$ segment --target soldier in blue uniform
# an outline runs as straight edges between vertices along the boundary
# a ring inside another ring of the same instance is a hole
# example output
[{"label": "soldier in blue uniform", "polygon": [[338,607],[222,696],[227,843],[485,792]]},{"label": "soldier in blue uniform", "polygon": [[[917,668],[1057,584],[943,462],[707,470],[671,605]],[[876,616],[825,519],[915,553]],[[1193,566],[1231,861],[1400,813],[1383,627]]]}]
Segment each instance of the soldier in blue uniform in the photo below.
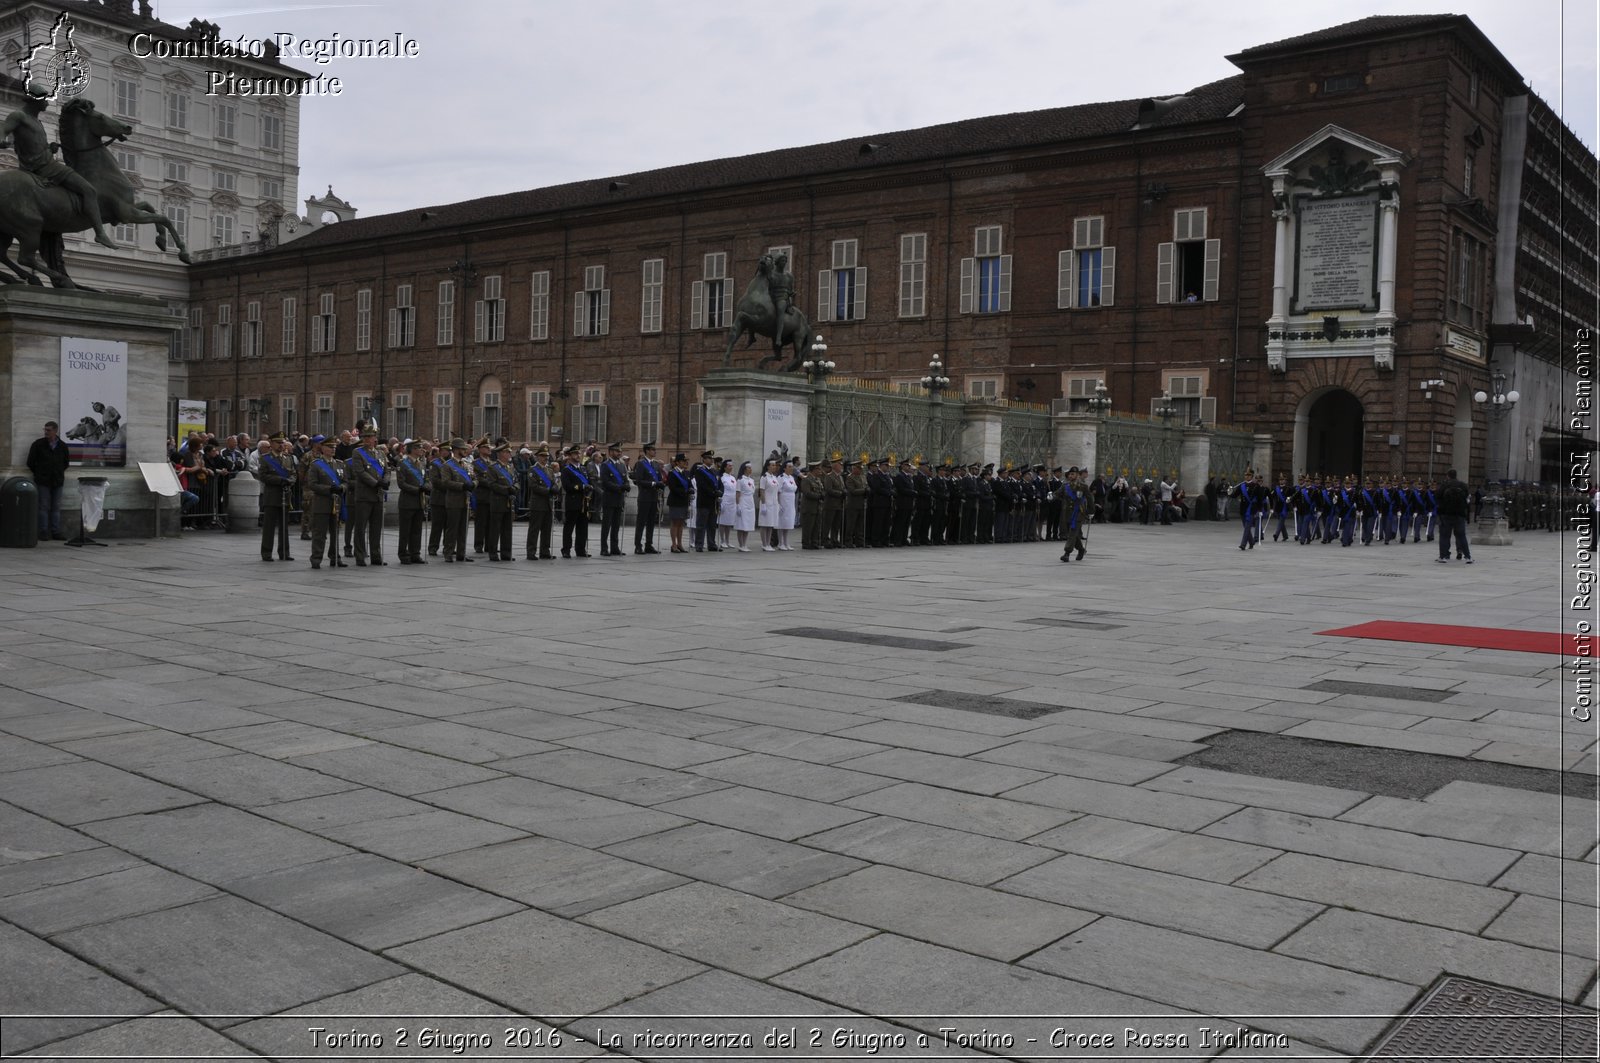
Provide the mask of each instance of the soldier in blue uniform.
[{"label": "soldier in blue uniform", "polygon": [[1239,550],[1253,549],[1258,537],[1258,519],[1259,507],[1263,504],[1264,494],[1256,480],[1253,470],[1247,470],[1242,482],[1235,487],[1231,493],[1237,497],[1239,501],[1243,532]]}]

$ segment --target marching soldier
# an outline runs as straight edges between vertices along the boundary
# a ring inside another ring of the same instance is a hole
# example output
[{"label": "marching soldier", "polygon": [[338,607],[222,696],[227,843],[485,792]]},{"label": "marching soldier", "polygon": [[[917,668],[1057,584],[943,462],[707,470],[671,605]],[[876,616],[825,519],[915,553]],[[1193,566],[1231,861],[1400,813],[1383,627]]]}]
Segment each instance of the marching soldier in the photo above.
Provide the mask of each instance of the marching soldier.
[{"label": "marching soldier", "polygon": [[353,482],[352,520],[357,567],[366,567],[369,562],[374,566],[383,566],[381,543],[384,498],[390,482],[388,467],[372,452],[378,437],[375,429],[368,427],[360,432],[360,444],[355,448],[346,464],[347,478]]},{"label": "marching soldier", "polygon": [[444,488],[446,500],[446,516],[443,546],[447,563],[472,562],[476,559],[466,556],[467,545],[469,500],[474,485],[474,481],[468,457],[472,449],[466,441],[458,437],[450,441],[451,456],[446,459],[436,482],[435,490]]},{"label": "marching soldier", "polygon": [[272,562],[275,543],[279,560],[290,561],[287,520],[290,500],[295,481],[293,458],[288,457],[286,438],[282,432],[276,432],[269,438],[270,448],[261,452],[257,474],[262,486],[262,526],[261,555],[263,561]]},{"label": "marching soldier", "polygon": [[1089,499],[1087,486],[1080,480],[1078,467],[1068,469],[1062,490],[1063,516],[1061,523],[1061,536],[1065,545],[1060,561],[1068,563],[1074,550],[1080,562],[1086,554],[1084,543],[1084,524],[1088,516]]},{"label": "marching soldier", "polygon": [[1263,500],[1263,493],[1256,481],[1253,470],[1247,470],[1243,481],[1230,492],[1239,498],[1243,532],[1239,550],[1253,549],[1258,537],[1258,512]]},{"label": "marching soldier", "polygon": [[307,485],[311,493],[312,525],[312,546],[311,567],[319,570],[325,549],[331,567],[346,567],[338,549],[338,513],[345,493],[344,472],[341,463],[329,456],[329,442],[325,436],[317,435],[312,438],[312,458],[307,473]]},{"label": "marching soldier", "polygon": [[1270,514],[1277,520],[1272,538],[1274,542],[1288,539],[1289,535],[1286,525],[1291,509],[1291,491],[1285,473],[1280,472],[1277,477],[1277,482],[1269,497]]},{"label": "marching soldier", "polygon": [[405,444],[405,455],[397,466],[396,477],[400,493],[398,508],[397,550],[400,565],[427,564],[421,555],[423,517],[432,488],[430,473],[421,463],[421,457],[426,445],[422,440],[412,439]]}]

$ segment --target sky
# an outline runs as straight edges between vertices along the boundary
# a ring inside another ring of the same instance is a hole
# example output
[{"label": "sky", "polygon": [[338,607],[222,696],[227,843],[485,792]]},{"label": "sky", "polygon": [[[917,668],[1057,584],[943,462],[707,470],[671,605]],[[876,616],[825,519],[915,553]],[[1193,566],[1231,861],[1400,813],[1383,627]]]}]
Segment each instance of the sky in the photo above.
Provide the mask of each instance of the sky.
[{"label": "sky", "polygon": [[415,57],[286,61],[342,81],[340,95],[305,98],[301,108],[300,198],[332,189],[365,216],[562,183],[1006,113],[1109,100],[1167,96],[1237,73],[1226,54],[1375,14],[1465,13],[1592,149],[1597,142],[1597,21],[1595,0],[1374,0],[1361,7],[1337,0],[1268,5],[1232,0],[1123,0],[795,0],[777,5],[694,4],[672,0],[391,0],[380,3],[275,3],[271,0],[156,0],[157,17],[181,26],[198,17],[218,23],[223,36],[386,39],[401,34],[417,43]]}]

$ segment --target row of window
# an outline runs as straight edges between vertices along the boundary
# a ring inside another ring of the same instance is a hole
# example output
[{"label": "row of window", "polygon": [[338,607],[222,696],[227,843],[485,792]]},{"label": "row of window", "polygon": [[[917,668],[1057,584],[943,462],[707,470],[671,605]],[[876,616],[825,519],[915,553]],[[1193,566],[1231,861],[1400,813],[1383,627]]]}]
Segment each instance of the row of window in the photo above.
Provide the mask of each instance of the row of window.
[{"label": "row of window", "polygon": [[[112,78],[112,111],[118,117],[137,121],[141,119],[144,91],[139,81],[128,78]],[[165,124],[168,129],[179,131],[191,131],[190,95],[184,91],[169,88],[164,93]],[[237,142],[240,116],[238,105],[225,102],[212,102],[213,135],[220,140]],[[259,147],[265,150],[282,151],[284,146],[284,114],[265,109],[260,115]]]},{"label": "row of window", "polygon": [[[163,159],[162,180],[168,183],[190,184],[191,178],[191,167],[185,159]],[[263,199],[281,201],[283,196],[283,183],[281,177],[259,174],[256,178],[258,196]],[[129,176],[142,176],[142,160],[137,152],[118,147],[114,156],[120,169]],[[238,172],[214,168],[211,172],[211,187],[216,190],[238,193]]]},{"label": "row of window", "polygon": [[[396,390],[378,418],[383,435],[408,438],[426,429],[437,440],[458,435],[498,437],[512,432],[499,384],[490,380],[478,394],[478,402],[465,421],[458,419],[455,389],[432,392],[431,421],[420,423],[411,390]],[[1159,417],[1161,405],[1169,406],[1174,424],[1215,423],[1216,399],[1206,395],[1208,374],[1179,371],[1164,373],[1165,397],[1151,401],[1151,413]],[[607,422],[607,393],[605,385],[584,385],[575,389],[576,402],[562,431],[571,440],[606,440],[614,434]],[[633,437],[640,442],[662,438],[665,384],[649,383],[635,386]],[[371,393],[352,394],[348,420],[338,424],[334,393],[317,394],[308,431],[328,435],[374,415]],[[550,440],[554,408],[550,387],[532,386],[524,391],[525,440]],[[1104,372],[1083,369],[1062,373],[1063,392],[1072,411],[1087,412]],[[974,375],[965,380],[965,393],[976,398],[1001,398],[1003,377]],[[704,442],[704,397],[697,394],[697,401],[689,405],[685,443]],[[292,434],[300,431],[296,396],[279,397],[277,428]],[[216,432],[227,435],[228,399],[214,403]],[[252,416],[264,414],[265,404],[251,403]],[[260,425],[247,422],[243,430],[258,436]],[[919,386],[913,381],[897,381],[903,391]]]},{"label": "row of window", "polygon": [[[1157,303],[1216,301],[1220,271],[1220,240],[1206,238],[1206,209],[1177,210],[1173,241],[1158,246]],[[1114,303],[1117,248],[1104,245],[1104,217],[1075,218],[1073,248],[1059,253],[1058,308],[1108,307]],[[1002,226],[986,226],[975,229],[973,257],[961,259],[960,313],[967,314],[1005,313],[1011,309],[1012,255],[1004,254]],[[830,268],[819,272],[816,318],[819,322],[861,320],[867,315],[867,268],[859,264],[859,240],[844,239],[831,242]],[[700,278],[691,282],[690,329],[729,328],[737,298],[725,251],[703,255]],[[604,265],[585,266],[582,290],[574,292],[572,319],[574,337],[605,336],[610,332],[611,296]],[[900,237],[899,317],[925,316],[927,312],[927,234],[917,233]],[[506,306],[502,274],[483,277],[481,297],[474,302],[472,341],[496,342],[505,340]],[[665,259],[644,259],[641,269],[640,331],[647,334],[663,332]],[[388,313],[388,347],[409,347],[415,344],[416,313],[414,285],[400,284]],[[529,340],[548,340],[551,320],[551,271],[531,273]],[[435,343],[441,347],[455,342],[456,281],[440,281],[436,294]],[[332,353],[338,345],[333,292],[324,292],[312,328],[311,353]],[[356,291],[355,351],[372,349],[372,290]],[[296,299],[284,297],[280,354],[295,354]],[[774,260],[792,250],[784,246],[768,249]],[[213,226],[230,225],[231,217],[217,214]]]}]

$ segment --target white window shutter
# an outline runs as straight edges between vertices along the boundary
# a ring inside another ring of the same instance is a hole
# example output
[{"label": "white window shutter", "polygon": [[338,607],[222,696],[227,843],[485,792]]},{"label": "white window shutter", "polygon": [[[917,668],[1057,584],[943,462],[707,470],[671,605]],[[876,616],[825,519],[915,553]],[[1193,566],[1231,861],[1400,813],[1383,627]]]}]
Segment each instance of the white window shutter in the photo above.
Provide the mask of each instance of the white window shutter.
[{"label": "white window shutter", "polygon": [[975,309],[975,258],[963,258],[961,262],[960,271],[960,297],[959,313],[973,313]]},{"label": "white window shutter", "polygon": [[866,301],[867,291],[867,267],[856,267],[856,283],[852,316],[854,320],[862,320],[866,319],[867,305]]},{"label": "white window shutter", "polygon": [[1175,245],[1172,241],[1158,244],[1158,251],[1156,299],[1157,304],[1171,303],[1173,294]]},{"label": "white window shutter", "polygon": [[818,276],[818,295],[816,307],[816,322],[828,322],[833,320],[832,312],[833,302],[832,284],[833,270],[820,270]]},{"label": "white window shutter", "polygon": [[726,274],[723,280],[723,298],[721,303],[718,327],[725,328],[731,326],[733,318],[735,302],[735,294],[734,280],[731,274]]},{"label": "white window shutter", "polygon": [[1190,212],[1186,210],[1176,210],[1173,217],[1174,223],[1173,233],[1175,242],[1183,242],[1192,239],[1190,228]]},{"label": "white window shutter", "polygon": [[[600,306],[598,335],[609,335],[610,301],[611,290],[607,288],[600,291]],[[603,432],[599,434],[603,437]]]},{"label": "white window shutter", "polygon": [[474,342],[484,342],[487,338],[487,313],[488,305],[485,300],[479,300],[475,302],[474,325]]},{"label": "white window shutter", "polygon": [[1204,301],[1214,301],[1218,299],[1219,293],[1220,265],[1220,239],[1207,239],[1205,242],[1203,291],[1202,296]]},{"label": "white window shutter", "polygon": [[1217,420],[1217,398],[1201,396],[1199,403],[1199,413],[1198,420],[1208,426],[1215,427]]},{"label": "white window shutter", "polygon": [[1058,255],[1058,309],[1070,308],[1074,305],[1073,299],[1076,288],[1076,253],[1072,251],[1060,251]]},{"label": "white window shutter", "polygon": [[1077,250],[1088,246],[1089,218],[1076,218],[1074,222],[1074,229],[1072,247]]},{"label": "white window shutter", "polygon": [[399,309],[390,307],[388,326],[388,346],[393,347],[400,345],[400,331]]},{"label": "white window shutter", "polygon": [[1011,308],[1012,266],[1012,255],[1000,255],[999,259],[998,312],[1009,312]]},{"label": "white window shutter", "polygon": [[691,312],[690,329],[705,329],[705,282],[701,280],[694,280],[691,286]]},{"label": "white window shutter", "polygon": [[574,297],[573,331],[574,336],[581,337],[586,335],[587,322],[586,305],[587,292],[577,292]]},{"label": "white window shutter", "polygon": [[1116,251],[1115,247],[1102,247],[1102,262],[1100,304],[1104,306],[1111,306],[1114,302]]}]

